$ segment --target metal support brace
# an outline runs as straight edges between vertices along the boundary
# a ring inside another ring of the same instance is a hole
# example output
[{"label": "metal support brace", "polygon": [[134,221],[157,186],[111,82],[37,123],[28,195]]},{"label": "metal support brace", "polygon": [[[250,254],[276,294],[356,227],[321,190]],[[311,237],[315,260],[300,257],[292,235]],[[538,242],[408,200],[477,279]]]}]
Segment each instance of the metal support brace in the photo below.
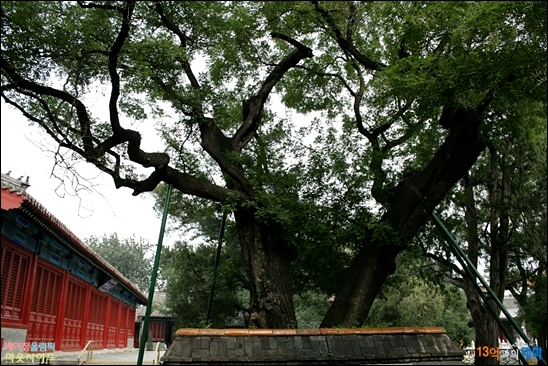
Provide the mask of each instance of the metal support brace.
[{"label": "metal support brace", "polygon": [[163,214],[159,236],[155,257],[154,265],[151,277],[151,281],[147,301],[147,306],[144,319],[142,325],[142,333],[140,339],[138,358],[137,365],[142,365],[144,356],[144,349],[148,336],[148,329],[149,321],[152,309],[152,302],[154,294],[154,290],[156,285],[157,273],[159,265],[161,254],[162,245],[170,202],[172,190],[172,186],[170,183],[167,188]]}]

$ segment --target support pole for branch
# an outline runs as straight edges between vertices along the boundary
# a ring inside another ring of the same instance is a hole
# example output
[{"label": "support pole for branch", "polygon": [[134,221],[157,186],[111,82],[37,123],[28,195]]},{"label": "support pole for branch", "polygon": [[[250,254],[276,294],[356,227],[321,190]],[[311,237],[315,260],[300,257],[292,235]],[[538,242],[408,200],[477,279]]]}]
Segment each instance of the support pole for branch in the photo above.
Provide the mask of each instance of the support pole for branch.
[{"label": "support pole for branch", "polygon": [[[528,347],[533,347],[534,345],[529,339],[518,324],[514,320],[506,308],[496,295],[489,285],[457,243],[455,239],[443,224],[434,211],[427,210],[430,216],[455,255],[468,276],[472,281],[472,283],[501,330],[505,335],[512,346],[518,354],[519,359],[523,365],[527,365],[528,361],[518,347],[513,336],[503,324],[495,308],[491,305],[490,300],[494,301],[498,307],[505,315],[510,324],[523,340],[527,343]],[[488,293],[488,295],[484,294],[477,281],[478,279]],[[539,364],[546,365],[546,361],[541,358],[538,361]]]},{"label": "support pole for branch", "polygon": [[[518,348],[515,341],[514,337],[502,323],[498,313],[492,305],[490,300],[494,301],[498,307],[505,315],[510,324],[523,340],[527,343],[528,347],[534,346],[533,344],[515,321],[501,301],[498,298],[494,292],[459,245],[456,240],[433,210],[429,206],[418,190],[413,186],[407,182],[407,185],[414,193],[421,202],[425,208],[425,212],[429,215],[447,243],[461,265],[488,309],[501,330],[505,334],[513,349],[517,351],[518,357],[522,364],[527,365],[528,361]],[[488,296],[483,292],[478,283],[478,279],[488,293]],[[546,361],[541,357],[538,361],[539,364],[546,365]]]},{"label": "support pole for branch", "polygon": [[219,265],[221,251],[222,245],[222,241],[224,234],[226,220],[227,214],[225,211],[222,218],[221,225],[219,233],[218,243],[215,260],[214,265],[213,281],[211,285],[208,303],[206,315],[206,324],[209,324],[211,312],[214,290],[216,279],[216,275],[217,269]]},{"label": "support pole for branch", "polygon": [[170,183],[167,189],[162,220],[156,252],[153,270],[151,276],[151,282],[148,295],[147,304],[144,321],[143,320],[141,339],[140,337],[139,351],[137,365],[141,366],[143,361],[145,343],[146,343],[148,336],[148,330],[149,320],[152,308],[152,302],[156,283],[161,251],[165,228],[172,190],[172,186]]}]

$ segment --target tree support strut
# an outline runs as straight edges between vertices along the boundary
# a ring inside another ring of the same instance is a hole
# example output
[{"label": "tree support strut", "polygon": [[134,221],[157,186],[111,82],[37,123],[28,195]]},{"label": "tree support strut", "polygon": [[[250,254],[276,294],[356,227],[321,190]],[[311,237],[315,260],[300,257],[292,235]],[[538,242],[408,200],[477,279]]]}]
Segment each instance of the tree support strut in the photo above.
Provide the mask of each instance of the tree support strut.
[{"label": "tree support strut", "polygon": [[153,270],[151,276],[151,283],[149,289],[145,316],[141,330],[142,330],[139,347],[139,351],[137,365],[141,366],[143,361],[144,351],[145,344],[148,336],[148,329],[149,321],[152,309],[152,303],[157,276],[160,259],[162,245],[167,217],[171,196],[172,186],[170,183],[167,189],[162,220],[156,252]]},{"label": "tree support strut", "polygon": [[[465,253],[456,241],[456,240],[444,225],[433,209],[430,208],[424,199],[415,188],[408,184],[412,190],[418,197],[424,206],[426,211],[432,219],[446,241],[449,245],[451,250],[467,274],[488,309],[514,349],[516,350],[520,360],[523,365],[527,365],[528,363],[524,356],[520,351],[517,346],[514,338],[502,323],[501,319],[489,300],[493,300],[501,311],[505,314],[511,325],[525,342],[527,343],[529,347],[534,346],[519,326],[514,320],[508,311],[482,276],[477,270]],[[488,295],[483,292],[477,282],[478,279],[487,291]],[[543,365],[548,365],[542,357],[537,362]]]}]

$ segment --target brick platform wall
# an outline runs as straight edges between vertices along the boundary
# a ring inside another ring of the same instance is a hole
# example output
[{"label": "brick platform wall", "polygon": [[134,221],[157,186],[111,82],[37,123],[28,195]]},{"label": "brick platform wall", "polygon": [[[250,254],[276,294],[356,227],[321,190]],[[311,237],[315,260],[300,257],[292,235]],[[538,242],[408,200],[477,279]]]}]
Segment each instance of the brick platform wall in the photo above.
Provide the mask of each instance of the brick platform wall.
[{"label": "brick platform wall", "polygon": [[442,327],[404,327],[400,328],[287,329],[179,329],[172,344],[162,358],[163,365],[183,365],[192,363],[194,365],[316,365],[323,364],[327,365],[338,364],[352,365],[377,363],[444,362],[460,363],[463,358],[463,351],[452,342]]}]

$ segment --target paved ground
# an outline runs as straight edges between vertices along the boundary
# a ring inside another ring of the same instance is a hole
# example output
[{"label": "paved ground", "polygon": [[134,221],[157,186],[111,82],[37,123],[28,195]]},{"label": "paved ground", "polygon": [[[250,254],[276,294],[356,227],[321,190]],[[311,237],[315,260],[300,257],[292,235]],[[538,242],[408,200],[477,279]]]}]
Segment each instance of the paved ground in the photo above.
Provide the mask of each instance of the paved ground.
[{"label": "paved ground", "polygon": [[[105,365],[137,365],[139,349],[115,349],[113,350],[94,350],[92,356],[91,362],[87,362],[84,364]],[[55,359],[54,363],[59,364],[76,364],[80,352],[55,352]],[[143,365],[152,365],[155,355],[155,351],[144,351]],[[164,351],[160,351],[160,357],[164,355]],[[86,360],[86,355],[82,355],[82,359]]]}]

